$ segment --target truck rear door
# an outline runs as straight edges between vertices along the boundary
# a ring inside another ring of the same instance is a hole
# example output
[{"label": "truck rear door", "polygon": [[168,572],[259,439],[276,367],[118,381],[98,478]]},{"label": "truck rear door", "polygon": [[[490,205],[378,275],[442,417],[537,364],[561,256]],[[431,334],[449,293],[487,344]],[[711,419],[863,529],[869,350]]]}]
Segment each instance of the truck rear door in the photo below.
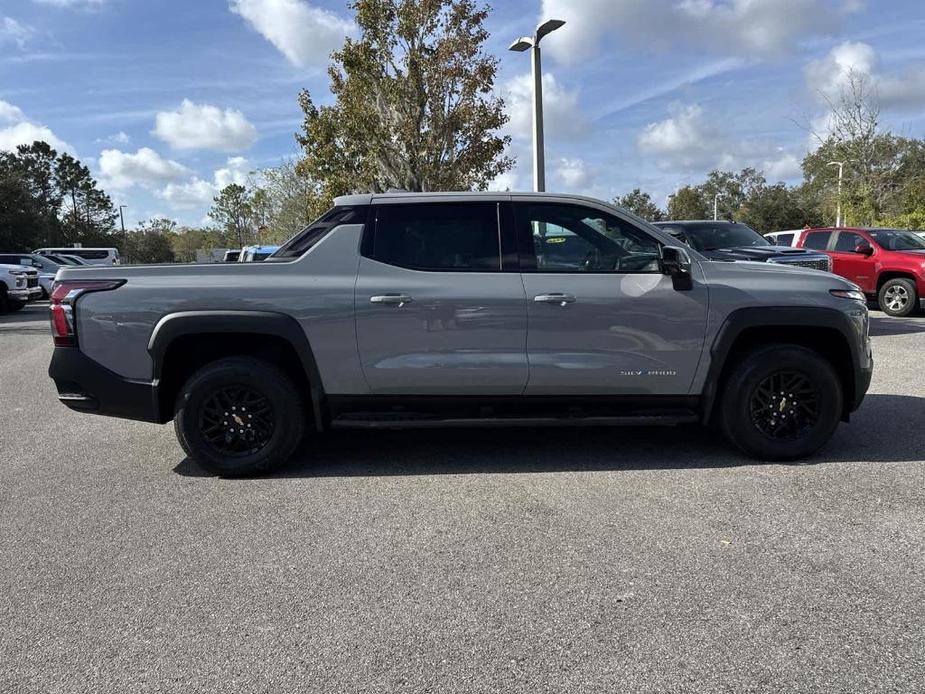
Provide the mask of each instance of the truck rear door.
[{"label": "truck rear door", "polygon": [[387,203],[378,206],[364,236],[355,294],[355,309],[358,349],[363,371],[372,394],[455,395],[521,395],[528,376],[525,342],[527,321],[525,291],[519,273],[503,269],[499,202],[439,202]]}]

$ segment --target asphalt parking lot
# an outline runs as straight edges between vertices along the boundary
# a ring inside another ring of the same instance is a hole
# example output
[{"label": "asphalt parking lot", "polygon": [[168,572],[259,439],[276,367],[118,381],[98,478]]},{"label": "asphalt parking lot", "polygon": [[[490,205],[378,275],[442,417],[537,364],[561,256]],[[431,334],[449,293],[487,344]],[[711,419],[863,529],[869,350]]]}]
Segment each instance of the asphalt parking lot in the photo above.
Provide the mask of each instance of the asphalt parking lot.
[{"label": "asphalt parking lot", "polygon": [[59,405],[46,371],[51,349],[44,307],[32,306],[0,322],[0,692],[365,691],[503,692],[680,691],[921,691],[925,668],[925,317],[894,320],[873,312],[876,367],[872,389],[862,408],[816,459],[799,465],[752,465],[699,428],[608,430],[536,430],[375,433],[331,436],[301,453],[289,468],[266,479],[226,480],[210,477],[183,456],[170,427],[78,415]]}]

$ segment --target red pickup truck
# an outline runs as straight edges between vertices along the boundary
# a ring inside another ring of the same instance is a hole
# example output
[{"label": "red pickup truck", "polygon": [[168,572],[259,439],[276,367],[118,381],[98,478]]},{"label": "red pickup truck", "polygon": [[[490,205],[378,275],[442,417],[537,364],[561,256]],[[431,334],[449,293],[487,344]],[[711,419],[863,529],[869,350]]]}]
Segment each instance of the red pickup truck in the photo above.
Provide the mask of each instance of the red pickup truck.
[{"label": "red pickup truck", "polygon": [[881,310],[891,316],[905,317],[917,311],[925,294],[925,240],[911,231],[892,229],[854,228],[814,228],[801,231],[793,241],[794,246],[822,251],[833,259],[833,272],[855,283],[871,298],[875,298]]}]

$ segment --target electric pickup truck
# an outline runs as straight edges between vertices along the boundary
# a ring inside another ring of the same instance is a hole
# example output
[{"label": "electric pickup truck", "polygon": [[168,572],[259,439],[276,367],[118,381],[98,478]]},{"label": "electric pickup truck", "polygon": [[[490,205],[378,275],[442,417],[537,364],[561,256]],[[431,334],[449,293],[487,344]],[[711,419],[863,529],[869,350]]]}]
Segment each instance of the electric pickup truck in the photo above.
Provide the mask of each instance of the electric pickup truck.
[{"label": "electric pickup truck", "polygon": [[62,402],[73,410],[173,425],[184,452],[207,469],[228,477],[264,472],[282,465],[301,443],[332,429],[432,428],[525,425],[539,427],[703,424],[717,427],[741,452],[760,460],[791,460],[813,455],[860,404],[871,380],[872,364],[865,297],[854,284],[826,272],[780,264],[712,261],[629,212],[593,199],[567,195],[503,193],[390,193],[346,196],[262,263],[61,268],[51,298],[51,325],[55,347],[49,371]]}]

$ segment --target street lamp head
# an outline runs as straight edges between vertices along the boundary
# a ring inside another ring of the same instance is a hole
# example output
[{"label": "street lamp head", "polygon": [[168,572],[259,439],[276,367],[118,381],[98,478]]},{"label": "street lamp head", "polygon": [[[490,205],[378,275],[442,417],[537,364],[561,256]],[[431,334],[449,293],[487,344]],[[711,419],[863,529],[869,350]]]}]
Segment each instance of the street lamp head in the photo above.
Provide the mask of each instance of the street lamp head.
[{"label": "street lamp head", "polygon": [[538,44],[543,37],[561,27],[566,23],[565,20],[551,19],[544,22],[537,27],[536,34],[536,43]]},{"label": "street lamp head", "polygon": [[509,46],[509,50],[519,52],[523,52],[529,49],[533,46],[533,40],[528,37],[521,37],[515,41]]}]

